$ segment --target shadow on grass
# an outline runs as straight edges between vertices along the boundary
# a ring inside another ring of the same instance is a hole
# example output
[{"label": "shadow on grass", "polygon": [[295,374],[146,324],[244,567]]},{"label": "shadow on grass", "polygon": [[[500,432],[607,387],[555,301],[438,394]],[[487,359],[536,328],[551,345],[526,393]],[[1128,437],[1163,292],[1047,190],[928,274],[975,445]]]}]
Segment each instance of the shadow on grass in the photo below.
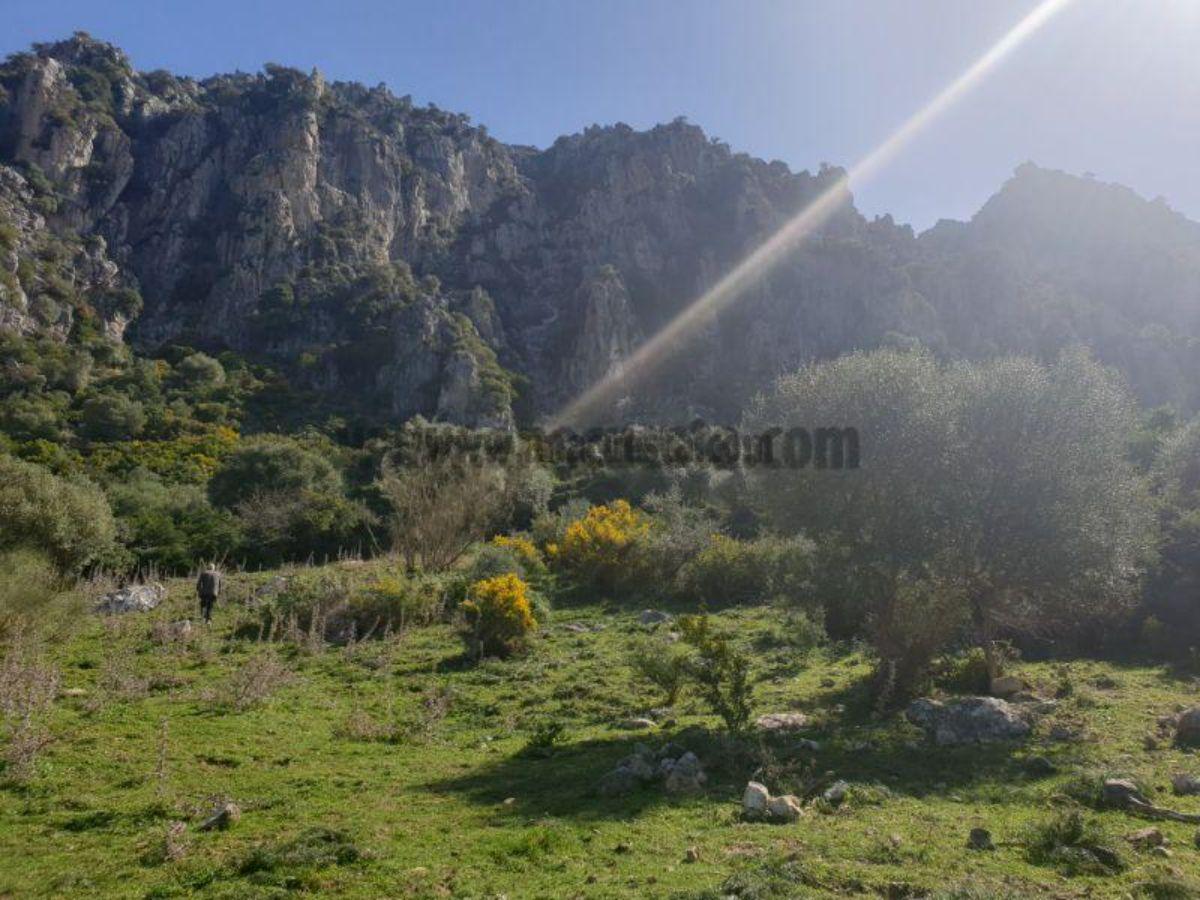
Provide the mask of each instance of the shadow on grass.
[{"label": "shadow on grass", "polygon": [[[434,793],[451,794],[480,805],[496,807],[498,817],[517,815],[531,821],[546,816],[586,821],[628,819],[656,806],[684,804],[700,799],[725,803],[733,817],[748,779],[765,779],[772,790],[814,795],[839,778],[854,785],[883,787],[889,795],[917,798],[1036,783],[1038,776],[1027,773],[1023,756],[1032,749],[1018,743],[949,748],[911,742],[901,729],[885,729],[864,744],[840,727],[816,728],[804,733],[822,744],[816,755],[797,746],[800,734],[766,740],[758,736],[739,741],[695,726],[672,733],[662,732],[652,736],[624,735],[566,745],[546,759],[519,753],[491,762],[471,772],[426,784]],[[669,741],[698,755],[709,779],[702,795],[669,794],[658,781],[619,797],[604,797],[597,790],[602,778],[641,743],[656,748]],[[1003,792],[987,802],[1007,802]],[[504,805],[507,798],[515,799],[511,807]],[[1013,796],[1012,803],[1028,802]]]}]

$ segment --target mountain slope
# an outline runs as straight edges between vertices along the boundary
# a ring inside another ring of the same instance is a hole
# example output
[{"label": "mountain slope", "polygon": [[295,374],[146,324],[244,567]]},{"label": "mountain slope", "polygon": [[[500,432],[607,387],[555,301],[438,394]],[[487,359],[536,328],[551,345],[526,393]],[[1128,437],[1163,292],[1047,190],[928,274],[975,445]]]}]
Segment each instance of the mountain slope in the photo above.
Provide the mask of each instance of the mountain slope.
[{"label": "mountain slope", "polygon": [[[418,413],[454,422],[503,426],[547,414],[606,373],[841,174],[835,169],[799,173],[734,152],[682,120],[639,133],[621,124],[562,138],[545,150],[503,145],[459,115],[414,106],[410,99],[281,67],[196,81],[162,72],[140,73],[113,47],[80,35],[8,58],[0,76],[0,329],[69,340],[80,317],[91,329],[151,354],[172,343],[238,354],[270,365],[323,400],[321,410],[392,422]],[[847,198],[836,216],[623,405],[625,417],[735,419],[744,401],[780,373],[812,359],[885,343],[920,341],[951,354],[979,355],[1011,350],[1045,354],[1080,340],[1128,373],[1143,400],[1194,408],[1200,309],[1200,226],[1127,190],[1025,166],[970,223],[944,223],[919,238],[887,217],[867,222]]]}]

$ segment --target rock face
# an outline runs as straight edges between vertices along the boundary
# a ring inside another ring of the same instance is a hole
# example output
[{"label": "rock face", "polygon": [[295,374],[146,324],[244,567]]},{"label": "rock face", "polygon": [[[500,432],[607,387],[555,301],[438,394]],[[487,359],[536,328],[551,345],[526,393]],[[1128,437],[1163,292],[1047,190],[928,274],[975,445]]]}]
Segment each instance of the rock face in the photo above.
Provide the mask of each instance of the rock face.
[{"label": "rock face", "polygon": [[912,702],[905,713],[909,721],[925,730],[928,737],[938,745],[956,745],[1014,740],[1027,737],[1031,729],[1029,723],[1012,707],[1003,700],[990,697],[970,697],[943,703],[928,699],[919,699]]},{"label": "rock face", "polygon": [[[814,236],[704,328],[689,348],[597,418],[736,421],[747,399],[784,371],[852,349],[920,343],[974,355],[1085,343],[1116,364],[1147,343],[1156,345],[1155,364],[1131,373],[1144,400],[1195,409],[1200,403],[1194,381],[1200,289],[1200,226],[1118,187],[1024,166],[970,223],[942,223],[919,238],[887,217],[868,221],[855,210],[837,167],[810,173],[740,155],[681,119],[640,133],[624,125],[588,128],[543,150],[502,144],[461,116],[375,89],[279,66],[202,80],[136,71],[122,51],[81,34],[7,58],[0,73],[0,329],[66,338],[79,315],[93,317],[105,334],[147,351],[180,342],[213,352],[229,349],[272,365],[297,385],[392,421],[416,414],[462,424],[510,427],[516,401],[528,418],[542,417],[622,365],[640,345],[816,197],[831,190],[837,208]],[[1031,298],[1061,298],[1051,310]]]}]

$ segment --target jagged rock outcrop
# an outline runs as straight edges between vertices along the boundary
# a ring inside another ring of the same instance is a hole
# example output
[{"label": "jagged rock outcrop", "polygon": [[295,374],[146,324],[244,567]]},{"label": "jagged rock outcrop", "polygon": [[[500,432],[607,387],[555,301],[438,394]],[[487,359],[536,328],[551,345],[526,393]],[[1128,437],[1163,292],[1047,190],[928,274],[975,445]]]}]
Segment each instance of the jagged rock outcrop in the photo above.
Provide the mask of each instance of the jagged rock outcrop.
[{"label": "jagged rock outcrop", "polygon": [[[640,132],[623,125],[589,128],[541,150],[504,145],[460,116],[367,87],[279,66],[198,81],[161,72],[139,73],[118,49],[79,34],[0,63],[0,329],[66,338],[81,315],[114,340],[128,339],[141,351],[181,342],[212,352],[228,349],[268,363],[297,385],[335,398],[363,415],[394,419],[416,414],[471,425],[510,425],[518,392],[525,416],[547,415],[622,365],[637,348],[815,197],[840,185],[842,170],[824,166],[814,175],[739,154],[682,120]],[[884,344],[924,343],[947,353],[1051,352],[1080,340],[1128,373],[1145,401],[1200,407],[1200,226],[1127,190],[1026,166],[970,223],[943,223],[919,238],[887,217],[868,222],[845,191],[833,216],[812,235],[619,403],[623,419],[736,421],[744,402],[773,378],[809,360]]]}]

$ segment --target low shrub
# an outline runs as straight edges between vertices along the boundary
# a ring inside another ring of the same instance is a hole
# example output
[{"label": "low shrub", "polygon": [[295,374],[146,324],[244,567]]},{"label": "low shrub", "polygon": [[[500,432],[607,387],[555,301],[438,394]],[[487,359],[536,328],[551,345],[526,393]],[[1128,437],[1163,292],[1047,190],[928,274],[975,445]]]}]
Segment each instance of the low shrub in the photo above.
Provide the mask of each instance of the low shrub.
[{"label": "low shrub", "polygon": [[688,662],[687,671],[690,679],[696,683],[698,690],[715,712],[720,716],[729,732],[736,734],[744,732],[752,716],[752,686],[749,673],[750,668],[749,657],[734,646],[728,637],[715,632],[707,615],[680,617],[679,626],[683,641],[696,651]]},{"label": "low shrub", "polygon": [[1095,822],[1084,818],[1077,809],[1059,814],[1048,821],[1032,827],[1026,835],[1025,843],[1029,860],[1034,864],[1052,866],[1068,877],[1079,875],[1109,875],[1123,870],[1125,864],[1118,852],[1109,845],[1107,837]]},{"label": "low shrub", "polygon": [[526,583],[514,574],[509,573],[478,581],[471,585],[467,597],[460,606],[463,617],[462,636],[469,654],[476,659],[486,656],[506,656],[523,649],[529,634],[537,627]]},{"label": "low shrub", "polygon": [[721,534],[713,534],[704,549],[684,566],[680,574],[679,593],[687,600],[710,607],[767,601],[779,598],[795,604],[805,601],[811,593],[809,582],[813,570],[814,545],[804,538],[763,537],[748,541],[740,541]]},{"label": "low shrub", "polygon": [[637,641],[631,646],[628,657],[630,665],[636,674],[662,692],[664,705],[674,706],[687,679],[689,654],[685,647],[660,638],[648,638]]}]

